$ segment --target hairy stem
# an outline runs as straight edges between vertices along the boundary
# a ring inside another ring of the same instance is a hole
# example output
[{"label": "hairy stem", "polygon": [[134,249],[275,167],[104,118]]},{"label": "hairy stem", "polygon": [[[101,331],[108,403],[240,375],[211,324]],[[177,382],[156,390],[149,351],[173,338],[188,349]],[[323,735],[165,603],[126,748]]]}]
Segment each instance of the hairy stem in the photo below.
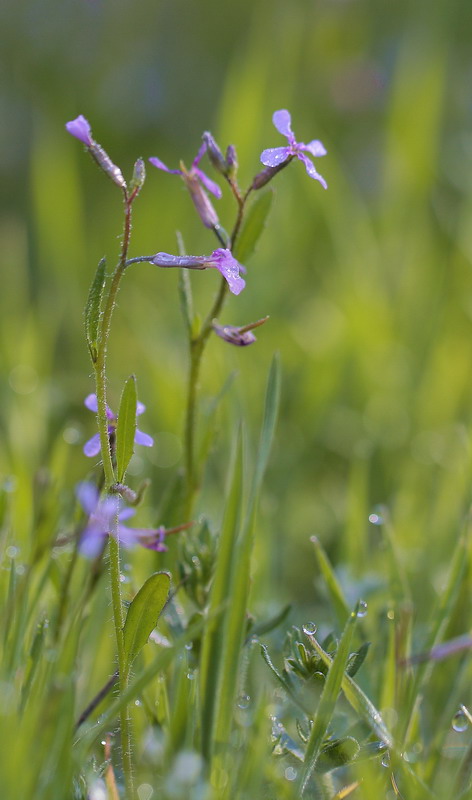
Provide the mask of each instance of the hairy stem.
[{"label": "hairy stem", "polygon": [[[105,492],[109,492],[116,482],[108,430],[106,390],[106,362],[108,341],[110,333],[112,316],[121,279],[125,269],[131,230],[131,203],[124,189],[124,202],[125,206],[123,240],[119,261],[114,271],[104,306],[97,357],[94,367],[98,411],[97,416],[105,481]],[[128,682],[128,674],[126,668],[123,638],[124,612],[121,591],[120,568],[120,551],[118,537],[109,536],[109,571],[115,632],[117,648],[120,694],[126,690]],[[120,714],[120,722],[123,769],[127,800],[132,800],[133,794],[132,761],[131,756],[131,733],[128,707],[124,706]]]}]

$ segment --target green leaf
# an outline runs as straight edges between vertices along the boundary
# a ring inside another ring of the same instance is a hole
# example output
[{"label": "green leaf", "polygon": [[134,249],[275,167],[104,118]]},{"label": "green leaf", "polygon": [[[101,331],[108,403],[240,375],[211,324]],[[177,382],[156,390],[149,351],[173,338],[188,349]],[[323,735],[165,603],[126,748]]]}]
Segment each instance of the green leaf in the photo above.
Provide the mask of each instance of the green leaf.
[{"label": "green leaf", "polygon": [[234,249],[234,255],[236,259],[244,264],[252,254],[263,231],[270,211],[273,199],[273,191],[269,190],[258,195],[250,207],[244,221]]},{"label": "green leaf", "polygon": [[99,336],[99,328],[101,305],[105,283],[106,261],[103,257],[99,263],[93,280],[91,284],[87,301],[85,308],[85,327],[86,337],[93,363],[97,358],[97,352]]},{"label": "green leaf", "polygon": [[[330,724],[341,687],[350,652],[350,646],[357,617],[357,611],[353,611],[350,616],[345,627],[335,656],[330,663],[330,667],[315,715],[306,750],[303,768],[300,781],[300,795],[302,795],[307,787],[314,769]],[[310,641],[315,638],[310,636]]]},{"label": "green leaf", "polygon": [[116,450],[117,472],[118,481],[122,482],[124,478],[129,462],[133,454],[136,425],[137,397],[136,380],[133,374],[125,383],[120,402],[116,432]]},{"label": "green leaf", "polygon": [[128,671],[133,661],[147,641],[151,632],[154,628],[167,600],[170,584],[170,575],[166,572],[156,572],[147,579],[130,604],[123,630],[123,640],[126,663]]},{"label": "green leaf", "polygon": [[312,536],[310,540],[313,544],[315,548],[315,553],[320,571],[324,579],[332,606],[339,624],[343,628],[349,616],[350,610],[346,601],[341,587],[329,560],[324,549],[316,536]]}]

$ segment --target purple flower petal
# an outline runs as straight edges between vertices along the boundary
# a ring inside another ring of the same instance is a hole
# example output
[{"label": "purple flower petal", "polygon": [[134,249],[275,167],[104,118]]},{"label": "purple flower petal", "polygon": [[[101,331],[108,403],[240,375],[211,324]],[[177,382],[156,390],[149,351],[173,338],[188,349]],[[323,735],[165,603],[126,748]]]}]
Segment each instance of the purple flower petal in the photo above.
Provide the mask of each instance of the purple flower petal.
[{"label": "purple flower petal", "polygon": [[161,160],[156,157],[149,157],[149,162],[156,167],[171,174],[177,174],[181,175],[182,174],[181,170],[177,169],[171,169],[166,166]]},{"label": "purple flower petal", "polygon": [[138,541],[137,533],[135,529],[126,527],[122,525],[118,525],[117,532],[117,536],[119,541],[123,546],[128,549],[134,546]]},{"label": "purple flower petal", "polygon": [[76,489],[76,495],[85,512],[90,516],[95,510],[97,506],[99,498],[99,493],[95,485],[89,482],[84,481],[84,482],[79,483]]},{"label": "purple flower petal", "polygon": [[263,151],[260,157],[261,162],[266,166],[273,167],[277,167],[289,158],[292,153],[291,147],[287,147],[270,148]]},{"label": "purple flower petal", "polygon": [[126,507],[119,512],[118,516],[118,520],[121,521],[128,519],[134,516],[136,512],[133,508]]},{"label": "purple flower petal", "polygon": [[138,444],[149,447],[153,446],[154,442],[153,438],[147,434],[143,432],[138,429],[136,429],[134,440],[135,443]]},{"label": "purple flower petal", "polygon": [[101,447],[100,436],[97,432],[92,438],[87,441],[83,447],[83,451],[86,456],[91,458],[95,457],[100,453]]},{"label": "purple flower petal", "polygon": [[[84,404],[88,409],[95,413],[98,413],[98,404],[97,397],[95,393],[88,395],[85,399]],[[108,419],[113,420],[115,419],[115,415],[107,404],[106,410],[106,414]]]},{"label": "purple flower petal", "polygon": [[83,532],[79,546],[79,550],[85,557],[93,559],[99,555],[103,547],[107,534],[101,530],[99,526],[95,524],[89,524]]},{"label": "purple flower petal", "polygon": [[67,131],[73,136],[83,142],[88,148],[94,143],[91,134],[91,126],[83,115],[80,115],[72,121],[67,122],[65,126]]},{"label": "purple flower petal", "polygon": [[137,416],[138,416],[145,412],[146,408],[146,406],[142,403],[139,400],[137,403],[137,408],[136,412]]},{"label": "purple flower petal", "polygon": [[89,410],[95,413],[98,413],[98,405],[97,398],[96,394],[89,394],[85,399],[84,404]]},{"label": "purple flower petal", "polygon": [[231,250],[220,248],[212,253],[211,258],[212,264],[208,264],[217,268],[226,280],[232,293],[237,295],[243,290],[246,285],[244,279],[240,277],[239,273],[241,264],[232,256]]},{"label": "purple flower petal", "polygon": [[310,177],[315,179],[319,181],[324,188],[327,189],[327,184],[325,180],[317,171],[310,159],[302,153],[297,153],[297,158],[303,162],[305,166],[307,172]]},{"label": "purple flower petal", "polygon": [[198,165],[200,162],[203,156],[207,150],[207,142],[203,141],[194,160],[193,159],[191,170],[195,172],[194,168],[198,167]]},{"label": "purple flower petal", "polygon": [[238,346],[248,346],[256,341],[256,337],[251,330],[241,331],[239,327],[230,325],[226,326],[220,326],[214,322],[212,326],[217,335],[228,343]]},{"label": "purple flower petal", "polygon": [[326,150],[322,143],[318,140],[314,140],[307,144],[299,144],[298,147],[303,150],[310,152],[313,156],[317,157],[321,157],[327,154]]},{"label": "purple flower petal", "polygon": [[192,168],[192,173],[196,176],[206,189],[218,199],[222,198],[222,191],[220,187],[206,175],[203,171],[196,167]]},{"label": "purple flower petal", "polygon": [[290,141],[294,140],[294,135],[291,129],[291,116],[288,110],[282,109],[274,112],[272,119],[275,127],[281,134],[287,137]]}]

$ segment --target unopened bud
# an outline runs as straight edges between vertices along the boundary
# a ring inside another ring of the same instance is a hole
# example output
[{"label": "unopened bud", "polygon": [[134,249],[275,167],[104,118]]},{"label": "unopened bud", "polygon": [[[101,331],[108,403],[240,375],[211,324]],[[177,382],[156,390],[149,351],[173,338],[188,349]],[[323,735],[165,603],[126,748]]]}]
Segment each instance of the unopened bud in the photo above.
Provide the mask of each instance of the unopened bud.
[{"label": "unopened bud", "polygon": [[144,183],[146,176],[145,165],[143,159],[139,158],[135,163],[134,167],[133,174],[129,187],[130,194],[134,194],[136,196],[142,187]]},{"label": "unopened bud", "polygon": [[218,145],[210,132],[205,132],[202,138],[206,145],[209,158],[215,169],[225,176],[227,173],[227,164],[223,155]]},{"label": "unopened bud", "polygon": [[226,157],[227,171],[228,177],[234,177],[237,171],[239,164],[238,166],[237,154],[234,145],[228,145],[226,152]]}]

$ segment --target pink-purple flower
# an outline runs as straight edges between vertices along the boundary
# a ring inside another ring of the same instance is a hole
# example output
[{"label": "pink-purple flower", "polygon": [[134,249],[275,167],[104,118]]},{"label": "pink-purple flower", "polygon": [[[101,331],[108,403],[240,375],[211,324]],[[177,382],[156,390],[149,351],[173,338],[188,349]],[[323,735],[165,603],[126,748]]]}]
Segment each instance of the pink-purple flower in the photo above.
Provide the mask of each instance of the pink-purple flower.
[{"label": "pink-purple flower", "polygon": [[80,115],[72,121],[67,122],[65,126],[67,131],[73,136],[81,141],[85,145],[88,147],[92,147],[93,141],[91,131],[91,127],[88,121],[83,115]]},{"label": "pink-purple flower", "polygon": [[96,486],[88,482],[81,482],[77,488],[77,497],[88,517],[86,526],[82,533],[79,548],[81,553],[88,558],[96,558],[102,551],[108,535],[112,535],[126,548],[130,548],[137,544],[149,549],[159,552],[167,551],[164,541],[167,534],[177,532],[188,526],[186,525],[168,530],[161,525],[157,529],[129,528],[121,523],[135,515],[135,510],[124,506],[120,497],[116,495],[107,495],[101,498]]},{"label": "pink-purple flower", "polygon": [[199,165],[200,161],[207,149],[207,144],[204,142],[201,146],[189,170],[188,171],[182,161],[180,164],[180,169],[169,169],[161,160],[156,157],[149,158],[150,163],[156,167],[171,174],[177,174],[182,178],[190,194],[195,207],[203,223],[207,228],[212,229],[219,227],[219,220],[216,212],[205,190],[209,192],[219,199],[222,195],[220,187],[213,181],[200,169]]},{"label": "pink-purple flower", "polygon": [[216,268],[226,280],[230,290],[233,294],[237,295],[242,291],[245,286],[245,280],[240,276],[240,272],[245,273],[245,267],[236,260],[229,249],[218,248],[209,256],[176,256],[162,252],[157,253],[151,262],[160,267],[177,267],[191,269],[199,269]]},{"label": "pink-purple flower", "polygon": [[275,127],[281,134],[287,138],[288,142],[288,146],[267,149],[262,152],[260,159],[265,166],[273,168],[279,167],[286,162],[294,157],[298,158],[303,163],[308,174],[312,178],[318,180],[326,190],[327,184],[323,177],[318,173],[312,161],[305,153],[307,152],[314,157],[320,157],[326,155],[326,150],[323,145],[319,140],[314,140],[307,144],[296,141],[296,137],[291,128],[291,116],[288,110],[283,109],[276,111],[273,115],[273,123]]},{"label": "pink-purple flower", "polygon": [[[88,457],[95,457],[100,453],[101,447],[99,434],[98,433],[85,443],[83,450],[84,454]],[[136,428],[134,443],[149,447],[155,443],[152,437]],[[97,394],[89,394],[84,401],[85,406],[94,413],[98,412]],[[115,430],[117,421],[117,417],[107,405],[106,412],[109,422],[108,431],[109,435],[113,434]],[[138,401],[136,412],[137,416],[141,415],[145,410],[145,406]]]}]

